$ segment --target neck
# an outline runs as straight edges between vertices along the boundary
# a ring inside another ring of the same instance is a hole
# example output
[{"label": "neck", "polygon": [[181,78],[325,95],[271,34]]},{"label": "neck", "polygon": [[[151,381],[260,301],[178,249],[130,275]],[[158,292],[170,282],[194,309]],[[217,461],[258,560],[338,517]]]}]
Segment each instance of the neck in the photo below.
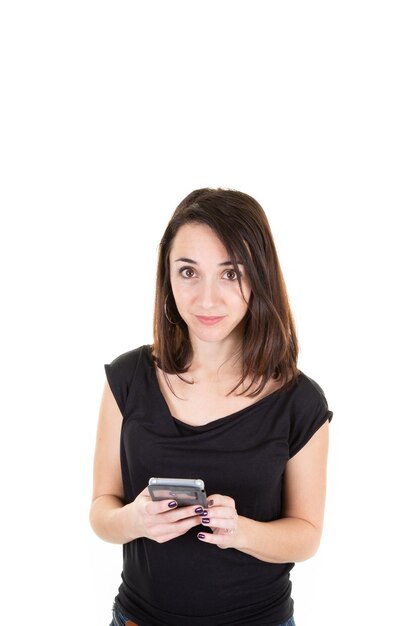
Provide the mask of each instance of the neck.
[{"label": "neck", "polygon": [[196,383],[203,380],[221,380],[234,379],[241,376],[242,369],[241,352],[241,344],[227,340],[222,342],[193,342],[193,357],[188,373],[192,375]]}]

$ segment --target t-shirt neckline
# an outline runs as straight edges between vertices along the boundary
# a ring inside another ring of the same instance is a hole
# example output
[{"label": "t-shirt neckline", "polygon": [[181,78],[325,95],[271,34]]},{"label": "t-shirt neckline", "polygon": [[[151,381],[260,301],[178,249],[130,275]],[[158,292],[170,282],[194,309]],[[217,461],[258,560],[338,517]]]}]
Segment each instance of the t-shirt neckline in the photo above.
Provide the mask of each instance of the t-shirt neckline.
[{"label": "t-shirt neckline", "polygon": [[183,426],[195,430],[199,430],[206,429],[217,426],[221,423],[226,423],[244,414],[249,410],[254,409],[263,402],[274,398],[286,392],[286,390],[277,389],[247,406],[234,412],[201,425],[192,425],[172,415],[168,405],[160,387],[156,372],[156,366],[152,356],[151,347],[148,343],[147,350],[150,367],[152,371],[152,379],[158,394],[163,403],[167,413],[171,419]]}]

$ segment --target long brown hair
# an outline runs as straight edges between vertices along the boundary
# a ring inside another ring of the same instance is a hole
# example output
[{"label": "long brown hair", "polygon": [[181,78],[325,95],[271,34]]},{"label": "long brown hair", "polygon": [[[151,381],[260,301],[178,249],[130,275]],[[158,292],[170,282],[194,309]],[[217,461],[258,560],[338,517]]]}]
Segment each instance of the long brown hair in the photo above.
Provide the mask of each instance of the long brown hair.
[{"label": "long brown hair", "polygon": [[[294,384],[298,374],[297,364],[298,344],[293,316],[290,307],[285,284],[268,220],[263,208],[253,197],[237,190],[204,188],[193,191],[185,197],[175,210],[169,222],[159,245],[153,326],[154,343],[151,347],[154,361],[163,372],[178,375],[187,371],[191,364],[193,353],[187,325],[178,313],[170,283],[169,256],[174,238],[181,225],[192,223],[206,224],[216,233],[230,256],[242,292],[241,279],[237,264],[238,259],[244,263],[252,291],[246,315],[242,321],[244,326],[241,352],[242,378],[229,394],[251,377],[250,387],[256,379],[261,379],[260,385],[247,397],[255,397],[261,393],[270,378],[280,379],[282,383],[280,390],[287,389]],[[174,392],[168,380],[169,389]]]}]

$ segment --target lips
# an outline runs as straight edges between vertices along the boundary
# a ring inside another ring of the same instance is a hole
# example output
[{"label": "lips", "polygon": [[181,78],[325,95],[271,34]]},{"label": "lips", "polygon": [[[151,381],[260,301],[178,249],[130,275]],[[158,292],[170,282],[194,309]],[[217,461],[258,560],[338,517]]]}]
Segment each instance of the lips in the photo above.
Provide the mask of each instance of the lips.
[{"label": "lips", "polygon": [[205,316],[196,316],[199,321],[205,324],[210,325],[218,323],[218,322],[224,318],[224,316],[218,316],[214,317],[214,316],[209,317]]}]

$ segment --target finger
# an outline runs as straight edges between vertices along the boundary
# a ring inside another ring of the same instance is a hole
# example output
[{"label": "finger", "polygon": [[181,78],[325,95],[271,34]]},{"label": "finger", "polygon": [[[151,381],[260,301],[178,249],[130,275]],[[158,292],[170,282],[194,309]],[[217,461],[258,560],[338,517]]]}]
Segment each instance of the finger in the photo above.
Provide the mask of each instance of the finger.
[{"label": "finger", "polygon": [[238,515],[235,506],[235,502],[232,497],[215,494],[209,497],[209,502],[212,503],[207,510],[208,515],[202,515],[202,523],[212,528],[224,528],[227,530],[236,528]]},{"label": "finger", "polygon": [[224,512],[226,516],[230,515],[230,508],[233,515],[237,515],[236,504],[234,500],[229,496],[224,496],[218,493],[216,493],[208,497],[207,502],[207,506],[209,511],[214,508],[229,510],[229,513]]},{"label": "finger", "polygon": [[203,517],[217,518],[226,519],[234,519],[237,514],[235,507],[208,507],[208,509],[203,513],[207,513]]},{"label": "finger", "polygon": [[218,529],[224,531],[225,533],[232,534],[236,531],[237,527],[237,518],[223,518],[213,517],[205,517],[200,520],[203,526],[209,527],[212,529]]},{"label": "finger", "polygon": [[200,525],[200,521],[197,515],[193,518],[188,518],[180,520],[170,523],[163,524],[159,524],[153,528],[152,534],[154,539],[158,541],[164,541],[168,540],[167,537],[174,538],[186,533],[192,528]]},{"label": "finger", "polygon": [[226,507],[230,507],[234,509],[236,508],[234,499],[230,497],[219,494],[213,494],[208,497],[208,507],[210,508],[216,506]]},{"label": "finger", "polygon": [[202,531],[197,534],[197,537],[200,541],[214,545],[220,548],[228,548],[233,547],[234,543],[234,535],[227,533],[206,533]]},{"label": "finger", "polygon": [[[178,520],[196,516],[197,514],[195,506],[178,506],[177,500],[160,500],[156,501],[150,500],[145,505],[145,512],[149,515],[160,515],[163,513],[170,516],[166,518],[168,522],[174,522]],[[207,511],[203,511],[205,514]]]},{"label": "finger", "polygon": [[170,511],[178,507],[178,505],[176,501],[172,499],[168,499],[157,501],[153,501],[150,499],[145,505],[144,509],[147,514],[152,515],[156,515]]}]

